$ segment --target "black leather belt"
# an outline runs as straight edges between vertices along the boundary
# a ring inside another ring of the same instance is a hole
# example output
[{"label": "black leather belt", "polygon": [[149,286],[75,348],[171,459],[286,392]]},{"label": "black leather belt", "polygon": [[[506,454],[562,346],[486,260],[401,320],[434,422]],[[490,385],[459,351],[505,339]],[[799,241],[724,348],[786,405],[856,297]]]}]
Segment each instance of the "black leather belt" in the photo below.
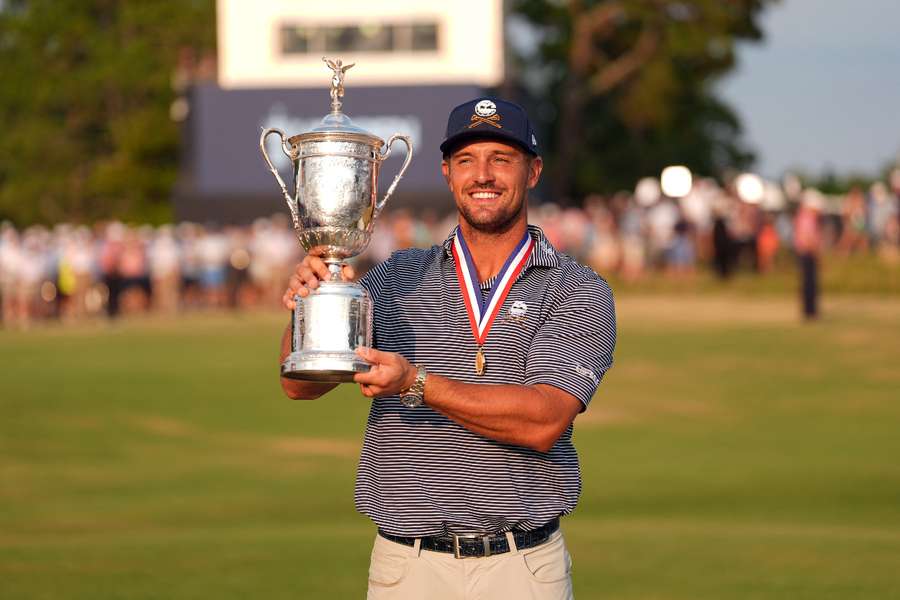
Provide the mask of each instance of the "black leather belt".
[{"label": "black leather belt", "polygon": [[[420,549],[438,552],[451,553],[457,558],[476,557],[483,557],[510,552],[510,547],[505,533],[484,535],[480,534],[448,535],[431,536],[419,538],[398,536],[387,533],[379,529],[378,534],[388,540],[408,546],[414,546],[417,538],[421,540]],[[516,546],[520,550],[530,548],[546,542],[559,527],[559,517],[534,530],[512,530]]]}]

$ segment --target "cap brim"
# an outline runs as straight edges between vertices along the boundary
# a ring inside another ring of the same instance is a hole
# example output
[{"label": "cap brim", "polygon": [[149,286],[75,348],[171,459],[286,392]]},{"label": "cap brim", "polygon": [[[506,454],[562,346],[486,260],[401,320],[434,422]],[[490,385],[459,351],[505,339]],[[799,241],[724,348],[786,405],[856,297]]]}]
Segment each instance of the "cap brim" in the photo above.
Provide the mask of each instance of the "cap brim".
[{"label": "cap brim", "polygon": [[521,149],[527,153],[534,156],[538,156],[537,152],[525,144],[517,137],[502,130],[493,130],[480,129],[476,130],[469,130],[460,132],[446,139],[440,146],[441,152],[446,155],[451,153],[462,144],[479,139],[492,140],[497,140],[509,143]]}]

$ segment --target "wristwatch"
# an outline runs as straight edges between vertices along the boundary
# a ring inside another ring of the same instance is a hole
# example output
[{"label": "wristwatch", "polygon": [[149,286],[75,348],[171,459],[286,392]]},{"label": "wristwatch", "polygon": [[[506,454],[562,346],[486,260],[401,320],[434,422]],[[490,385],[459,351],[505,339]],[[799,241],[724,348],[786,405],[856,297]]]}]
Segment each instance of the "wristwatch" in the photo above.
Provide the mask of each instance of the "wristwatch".
[{"label": "wristwatch", "polygon": [[414,408],[423,405],[424,401],[424,392],[427,373],[425,366],[417,363],[417,375],[415,380],[411,387],[400,392],[400,400],[403,405],[409,408]]}]

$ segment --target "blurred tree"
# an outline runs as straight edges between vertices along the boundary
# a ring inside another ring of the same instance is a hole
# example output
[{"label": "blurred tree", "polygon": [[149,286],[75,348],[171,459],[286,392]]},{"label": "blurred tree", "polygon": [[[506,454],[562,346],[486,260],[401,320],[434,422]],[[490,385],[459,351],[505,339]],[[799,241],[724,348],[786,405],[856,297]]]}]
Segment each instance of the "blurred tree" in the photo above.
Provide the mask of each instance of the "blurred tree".
[{"label": "blurred tree", "polygon": [[566,204],[589,193],[631,189],[638,178],[659,173],[667,164],[684,164],[696,172],[715,175],[728,168],[746,168],[755,157],[739,142],[740,122],[732,110],[716,97],[713,83],[735,65],[734,47],[737,40],[759,40],[762,36],[757,21],[763,7],[774,0],[512,0],[512,15],[526,19],[539,42],[533,55],[517,57],[522,84],[537,106],[538,127],[544,133],[543,150],[548,159],[553,198]]},{"label": "blurred tree", "polygon": [[816,173],[800,170],[793,173],[798,176],[804,187],[811,187],[827,194],[842,195],[847,193],[853,188],[868,189],[875,181],[889,182],[890,168],[889,166],[873,174],[869,173],[857,172],[838,173],[831,167],[826,167],[822,172]]},{"label": "blurred tree", "polygon": [[184,70],[199,62],[191,57],[212,56],[215,42],[215,0],[140,0],[4,0],[0,5],[0,121],[4,129],[0,141],[0,219],[10,219],[19,224],[65,220],[83,222],[109,217],[131,220],[158,222],[170,219],[170,194],[178,169],[179,125],[170,117]]}]

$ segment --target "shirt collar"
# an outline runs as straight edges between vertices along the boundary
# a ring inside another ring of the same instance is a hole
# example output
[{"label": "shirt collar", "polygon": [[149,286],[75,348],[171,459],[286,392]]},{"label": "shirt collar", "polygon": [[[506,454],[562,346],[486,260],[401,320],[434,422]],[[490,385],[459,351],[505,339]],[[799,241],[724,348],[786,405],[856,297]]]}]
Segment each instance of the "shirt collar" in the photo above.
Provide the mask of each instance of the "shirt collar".
[{"label": "shirt collar", "polygon": [[[523,273],[533,266],[549,268],[553,268],[558,267],[559,263],[557,251],[546,237],[540,227],[528,224],[528,230],[529,234],[535,243],[534,249],[530,255],[522,272]],[[452,257],[452,247],[453,241],[458,230],[458,226],[451,231],[451,233],[443,243],[444,251],[448,257]]]}]

